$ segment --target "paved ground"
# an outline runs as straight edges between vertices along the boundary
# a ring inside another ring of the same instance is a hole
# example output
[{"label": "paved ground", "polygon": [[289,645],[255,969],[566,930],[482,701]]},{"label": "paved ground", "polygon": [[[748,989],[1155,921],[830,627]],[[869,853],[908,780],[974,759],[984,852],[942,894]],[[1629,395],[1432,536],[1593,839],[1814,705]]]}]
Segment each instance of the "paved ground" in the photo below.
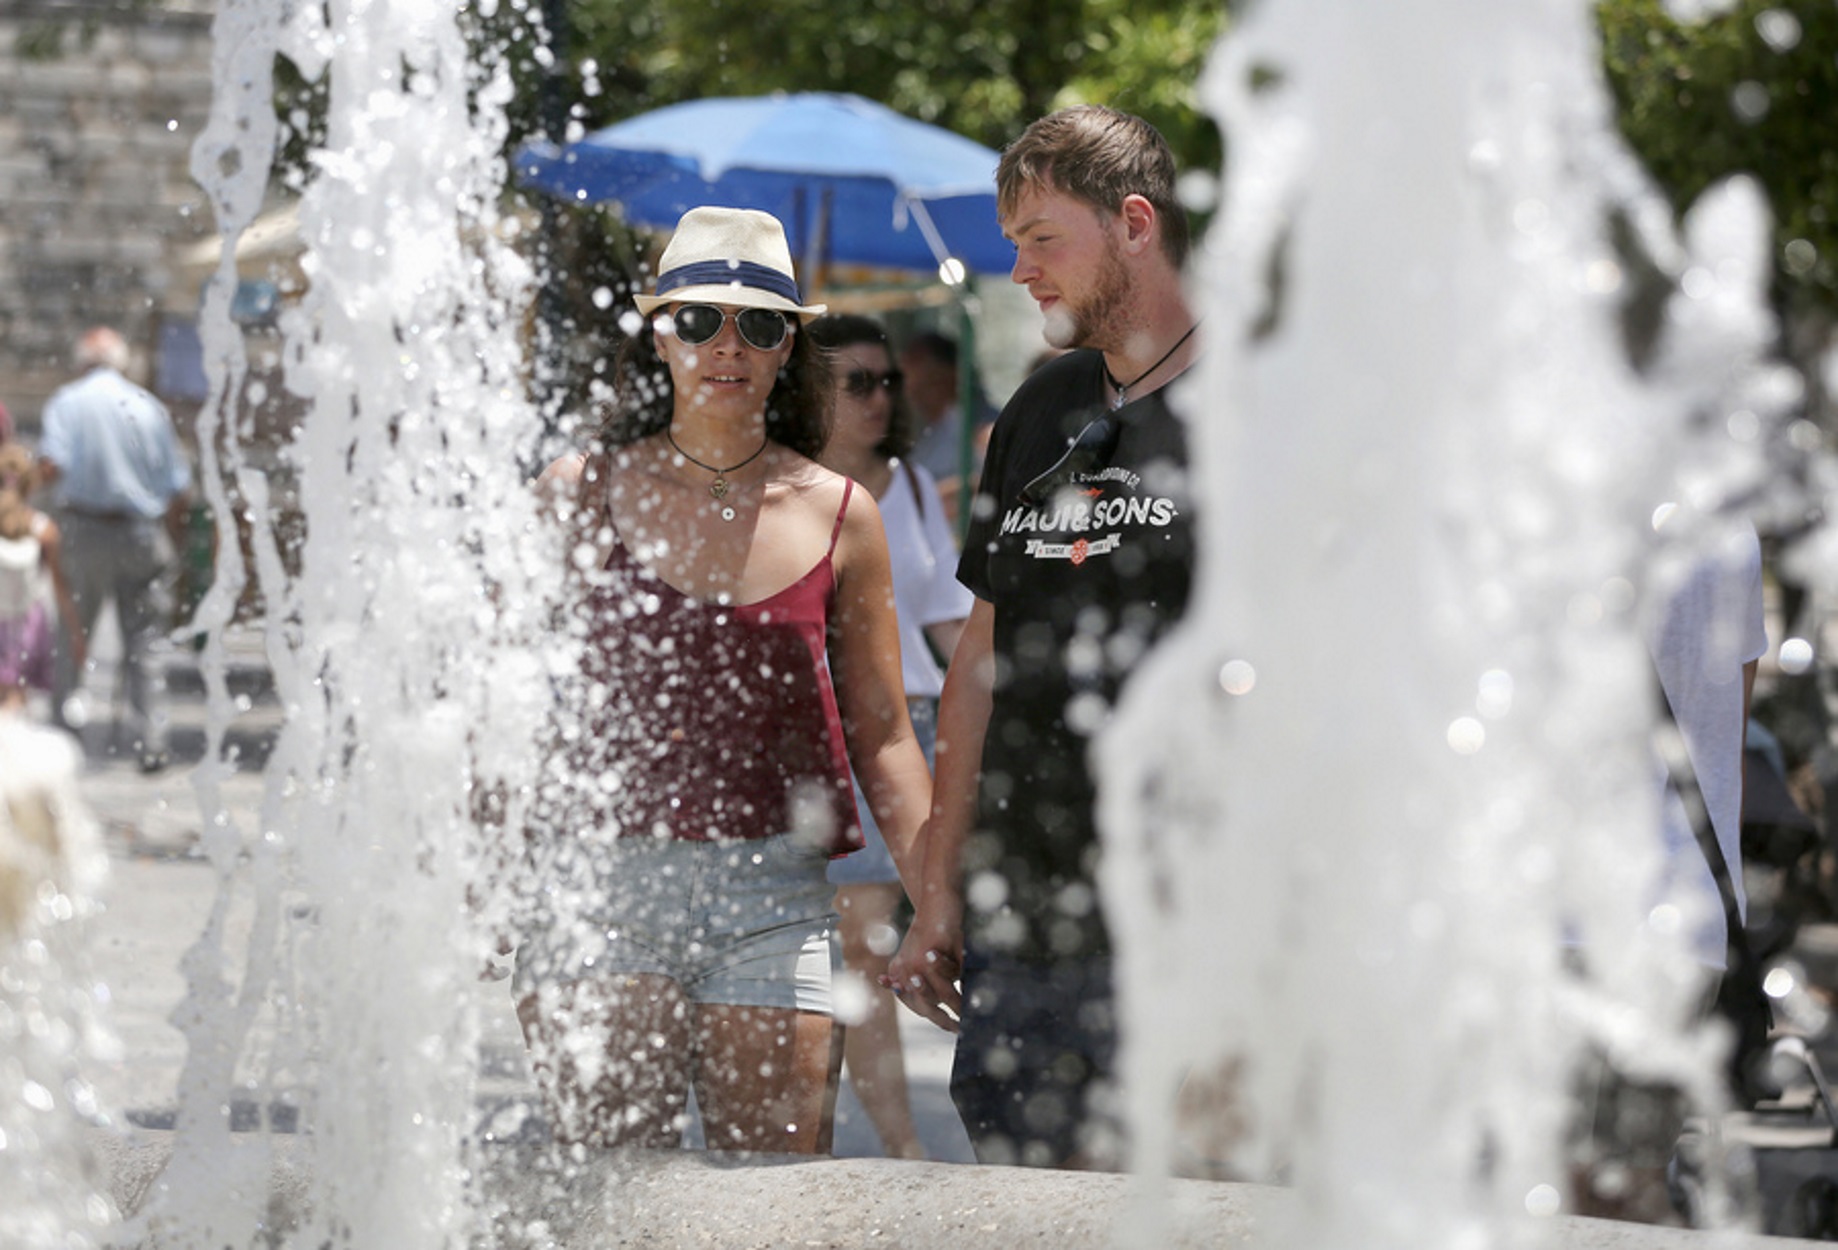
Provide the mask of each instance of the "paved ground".
[{"label": "paved ground", "polygon": [[[122,1062],[94,1077],[103,1106],[115,1117],[155,1128],[171,1124],[186,1042],[171,1018],[188,993],[180,961],[200,933],[219,888],[216,873],[199,852],[201,817],[194,772],[205,751],[206,700],[192,656],[177,651],[167,658],[171,688],[173,765],[161,774],[143,776],[116,719],[115,639],[107,633],[106,619],[96,650],[101,659],[84,690],[91,718],[83,733],[88,763],[81,788],[103,828],[112,862],[104,916],[93,938],[100,978],[111,994],[111,1021],[122,1042]],[[230,694],[238,709],[225,740],[239,755],[239,768],[222,783],[222,801],[243,828],[251,826],[263,793],[262,767],[281,719],[256,635],[239,633],[228,640]],[[903,1033],[919,1135],[933,1158],[966,1163],[972,1155],[946,1091],[951,1055],[949,1037],[906,1012]],[[530,1096],[523,1046],[505,983],[479,986],[477,1007],[482,1023],[481,1096],[495,1106]],[[878,1139],[846,1084],[837,1115],[836,1154],[872,1158],[880,1153]],[[232,943],[247,939],[247,908],[232,907],[226,925]]]}]

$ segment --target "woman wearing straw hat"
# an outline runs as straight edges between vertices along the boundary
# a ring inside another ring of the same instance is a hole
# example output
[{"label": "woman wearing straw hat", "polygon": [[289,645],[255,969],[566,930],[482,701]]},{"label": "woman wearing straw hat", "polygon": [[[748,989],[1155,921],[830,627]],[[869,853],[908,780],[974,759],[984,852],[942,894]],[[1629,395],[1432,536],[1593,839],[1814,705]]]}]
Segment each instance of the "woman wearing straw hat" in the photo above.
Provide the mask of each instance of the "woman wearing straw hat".
[{"label": "woman wearing straw hat", "polygon": [[841,1039],[831,1020],[832,924],[826,862],[861,845],[850,765],[906,880],[919,877],[907,854],[930,805],[929,773],[907,716],[886,543],[873,497],[815,462],[827,435],[829,373],[800,327],[824,307],[802,305],[781,225],[766,213],[702,207],[685,214],[661,260],[654,293],[635,300],[645,323],[621,351],[597,450],[551,464],[543,479],[572,525],[583,669],[568,693],[546,823],[532,841],[544,913],[518,953],[518,1008],[552,1124],[560,1140],[597,1145],[677,1145],[692,1085],[711,1148],[826,1152]]}]

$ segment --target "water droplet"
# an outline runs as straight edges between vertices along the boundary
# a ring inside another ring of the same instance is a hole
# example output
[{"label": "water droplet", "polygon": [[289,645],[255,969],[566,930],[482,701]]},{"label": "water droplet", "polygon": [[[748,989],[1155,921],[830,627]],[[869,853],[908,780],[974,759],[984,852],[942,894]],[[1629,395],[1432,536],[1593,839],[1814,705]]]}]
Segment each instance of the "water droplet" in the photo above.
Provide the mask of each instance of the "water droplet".
[{"label": "water droplet", "polygon": [[1257,677],[1254,667],[1247,661],[1239,659],[1226,662],[1219,671],[1218,680],[1221,688],[1225,693],[1233,695],[1245,695],[1254,689]]},{"label": "water droplet", "polygon": [[1207,170],[1189,170],[1179,176],[1176,187],[1177,200],[1190,212],[1207,213],[1217,207],[1220,196],[1220,185],[1217,176]]},{"label": "water droplet", "polygon": [[1767,88],[1759,82],[1749,80],[1738,84],[1731,92],[1731,107],[1739,119],[1747,123],[1757,123],[1765,117],[1771,106],[1771,99]]},{"label": "water droplet", "polygon": [[872,997],[868,982],[861,974],[846,970],[835,977],[832,986],[832,1006],[834,1019],[839,1023],[848,1026],[860,1024],[868,1018],[872,1008]]},{"label": "water droplet", "polygon": [[1489,719],[1497,719],[1509,713],[1513,702],[1514,684],[1511,674],[1504,669],[1492,669],[1482,674],[1479,680],[1476,707],[1480,715]]},{"label": "water droplet", "polygon": [[1484,746],[1486,731],[1480,721],[1472,717],[1459,717],[1449,725],[1446,736],[1449,745],[1458,755],[1474,755]]},{"label": "water droplet", "polygon": [[1599,258],[1590,263],[1585,270],[1585,283],[1588,290],[1596,294],[1612,294],[1621,289],[1623,276],[1620,266],[1612,260],[1605,258]]},{"label": "water droplet", "polygon": [[993,912],[1004,904],[1007,898],[1008,889],[1006,881],[994,872],[983,871],[977,874],[969,881],[966,892],[966,900],[973,909],[980,912]]},{"label": "water droplet", "polygon": [[1815,245],[1805,238],[1794,238],[1783,247],[1783,263],[1788,272],[1794,276],[1803,278],[1811,275],[1817,265],[1818,251]]},{"label": "water droplet", "polygon": [[1796,15],[1785,8],[1776,8],[1764,11],[1755,17],[1755,26],[1762,39],[1775,53],[1786,53],[1799,45],[1802,35],[1802,27]]}]

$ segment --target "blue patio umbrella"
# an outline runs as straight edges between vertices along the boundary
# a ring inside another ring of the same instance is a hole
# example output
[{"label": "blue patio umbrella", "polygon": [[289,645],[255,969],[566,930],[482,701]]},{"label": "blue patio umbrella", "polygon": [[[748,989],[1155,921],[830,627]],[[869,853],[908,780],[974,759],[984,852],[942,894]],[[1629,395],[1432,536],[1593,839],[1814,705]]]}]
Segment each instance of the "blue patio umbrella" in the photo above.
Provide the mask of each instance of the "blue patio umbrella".
[{"label": "blue patio umbrella", "polygon": [[784,222],[791,250],[810,268],[829,262],[932,272],[950,257],[985,275],[1007,273],[1014,257],[997,224],[994,179],[998,153],[959,135],[913,119],[857,95],[802,93],[740,98],[713,98],[672,105],[628,119],[561,147],[541,143],[525,146],[514,158],[519,182],[574,202],[615,202],[629,223],[668,229],[688,208],[708,204],[765,210]]}]

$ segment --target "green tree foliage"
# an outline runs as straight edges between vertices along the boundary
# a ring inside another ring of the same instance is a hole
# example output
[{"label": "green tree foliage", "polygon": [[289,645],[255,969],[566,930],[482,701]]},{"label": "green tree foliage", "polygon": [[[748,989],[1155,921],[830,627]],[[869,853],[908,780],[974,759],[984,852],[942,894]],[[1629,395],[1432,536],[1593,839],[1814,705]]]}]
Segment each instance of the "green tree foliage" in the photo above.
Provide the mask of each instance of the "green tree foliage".
[{"label": "green tree foliage", "polygon": [[[512,143],[540,134],[561,141],[652,109],[694,99],[788,91],[850,91],[999,149],[1037,116],[1073,102],[1099,102],[1140,114],[1162,130],[1185,168],[1218,168],[1219,133],[1197,104],[1196,80],[1227,19],[1218,0],[858,0],[778,0],[764,7],[749,0],[475,0],[474,29],[480,48],[508,63],[519,85],[511,113]],[[541,321],[555,337],[547,353],[559,412],[589,412],[594,385],[605,380],[606,345],[620,337],[617,314],[638,281],[639,243],[606,210],[544,201],[549,270],[571,280],[550,285]]]},{"label": "green tree foliage", "polygon": [[1712,184],[1735,172],[1751,173],[1765,187],[1774,208],[1778,298],[1787,314],[1816,311],[1826,318],[1838,312],[1838,102],[1838,5],[1831,0],[1738,0],[1717,16],[1690,24],[1673,20],[1661,0],[1603,0],[1599,7],[1605,62],[1624,133],[1681,214]]},{"label": "green tree foliage", "polygon": [[999,148],[1035,117],[1071,102],[1096,101],[1139,113],[1163,130],[1185,165],[1213,168],[1218,159],[1216,131],[1198,107],[1194,89],[1203,60],[1225,26],[1223,6],[1201,0],[933,0],[864,0],[845,6],[830,0],[780,0],[764,11],[755,0],[710,0],[663,4],[653,0],[576,0],[566,6],[564,92],[574,104],[575,120],[590,129],[666,104],[703,97],[817,90],[853,92]]}]

